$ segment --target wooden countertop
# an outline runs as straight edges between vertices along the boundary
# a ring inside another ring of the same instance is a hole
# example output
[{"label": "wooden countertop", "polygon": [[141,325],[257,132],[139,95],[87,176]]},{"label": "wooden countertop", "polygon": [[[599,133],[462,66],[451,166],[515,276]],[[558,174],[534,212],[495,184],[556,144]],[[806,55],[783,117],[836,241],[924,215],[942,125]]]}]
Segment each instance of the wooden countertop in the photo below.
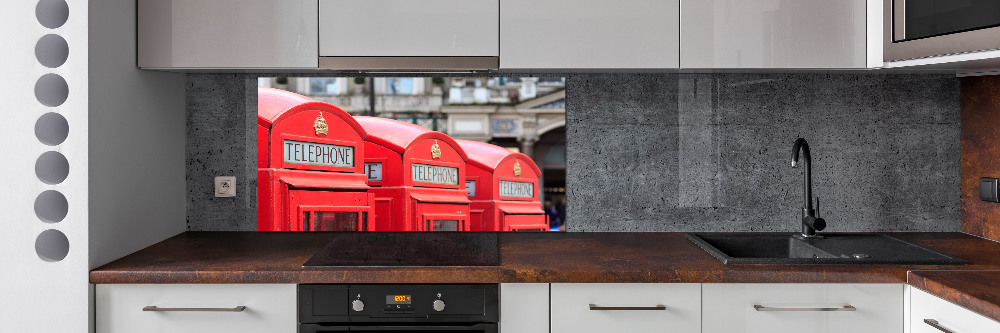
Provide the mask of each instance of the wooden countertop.
[{"label": "wooden countertop", "polygon": [[894,237],[966,260],[967,265],[725,265],[689,241],[680,233],[503,233],[499,234],[500,266],[403,267],[302,267],[303,263],[326,244],[331,235],[321,233],[211,232],[186,232],[96,269],[90,273],[90,283],[459,283],[572,282],[763,283],[906,283],[909,270],[1000,270],[1000,243],[960,233],[892,233]]},{"label": "wooden countertop", "polygon": [[907,283],[1000,322],[1000,243],[962,233],[890,233],[894,237],[969,261],[965,265],[725,265],[686,239],[683,233],[504,233],[498,235],[500,266],[400,267],[302,267],[303,263],[326,245],[331,238],[330,234],[302,232],[186,232],[98,268],[90,272],[90,283],[495,283],[568,283],[851,283]]},{"label": "wooden countertop", "polygon": [[908,273],[908,283],[914,287],[971,310],[994,320],[1000,321],[1000,271],[976,271],[961,270],[957,271],[912,271]]}]

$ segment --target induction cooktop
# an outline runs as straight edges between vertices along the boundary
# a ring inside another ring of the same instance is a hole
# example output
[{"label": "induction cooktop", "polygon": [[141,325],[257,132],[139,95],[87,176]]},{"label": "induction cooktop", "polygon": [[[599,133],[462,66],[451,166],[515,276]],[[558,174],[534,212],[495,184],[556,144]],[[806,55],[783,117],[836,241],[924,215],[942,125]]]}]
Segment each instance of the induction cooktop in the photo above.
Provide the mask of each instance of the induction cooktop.
[{"label": "induction cooktop", "polygon": [[499,264],[499,256],[497,233],[493,232],[329,232],[331,239],[325,247],[303,264],[304,267],[328,266],[494,266]]}]

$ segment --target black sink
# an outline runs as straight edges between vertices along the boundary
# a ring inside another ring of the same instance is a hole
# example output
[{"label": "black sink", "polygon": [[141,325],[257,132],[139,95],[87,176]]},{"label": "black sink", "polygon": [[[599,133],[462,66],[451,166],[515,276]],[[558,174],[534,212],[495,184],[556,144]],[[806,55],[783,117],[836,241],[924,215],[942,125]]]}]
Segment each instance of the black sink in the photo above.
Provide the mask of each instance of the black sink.
[{"label": "black sink", "polygon": [[725,264],[904,264],[927,265],[956,265],[967,264],[962,259],[942,254],[886,235],[874,234],[826,234],[819,238],[802,238],[792,233],[687,233],[687,238]]}]

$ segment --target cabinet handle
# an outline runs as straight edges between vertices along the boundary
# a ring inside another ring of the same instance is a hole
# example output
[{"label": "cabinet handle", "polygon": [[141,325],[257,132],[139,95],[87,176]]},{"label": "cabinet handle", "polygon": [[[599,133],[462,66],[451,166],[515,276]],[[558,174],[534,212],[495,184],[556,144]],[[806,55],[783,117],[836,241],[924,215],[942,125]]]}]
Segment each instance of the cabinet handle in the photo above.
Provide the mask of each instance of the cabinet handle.
[{"label": "cabinet handle", "polygon": [[666,305],[659,305],[644,307],[614,307],[600,306],[593,304],[589,304],[590,310],[666,310]]},{"label": "cabinet handle", "polygon": [[924,319],[924,323],[934,328],[946,333],[954,333],[954,332],[941,326],[937,320],[931,319]]},{"label": "cabinet handle", "polygon": [[801,311],[854,311],[858,310],[853,306],[851,305],[847,305],[840,307],[769,307],[757,304],[753,306],[756,311],[776,311],[780,312]]},{"label": "cabinet handle", "polygon": [[145,306],[142,311],[169,312],[180,312],[184,311],[191,312],[243,312],[246,308],[246,306],[238,306],[231,308],[162,308],[155,306]]}]

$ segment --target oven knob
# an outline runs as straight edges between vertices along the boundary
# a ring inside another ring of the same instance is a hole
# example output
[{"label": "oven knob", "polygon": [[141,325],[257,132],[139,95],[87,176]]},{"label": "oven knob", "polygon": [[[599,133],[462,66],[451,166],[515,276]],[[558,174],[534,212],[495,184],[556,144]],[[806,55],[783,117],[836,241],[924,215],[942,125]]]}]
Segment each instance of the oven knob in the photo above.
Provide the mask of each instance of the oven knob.
[{"label": "oven knob", "polygon": [[435,300],[433,303],[433,308],[434,310],[439,312],[444,310],[445,306],[445,302],[444,301],[439,299],[440,300]]},{"label": "oven knob", "polygon": [[359,312],[364,310],[364,303],[362,300],[358,299],[352,302],[352,309],[357,312]]}]

